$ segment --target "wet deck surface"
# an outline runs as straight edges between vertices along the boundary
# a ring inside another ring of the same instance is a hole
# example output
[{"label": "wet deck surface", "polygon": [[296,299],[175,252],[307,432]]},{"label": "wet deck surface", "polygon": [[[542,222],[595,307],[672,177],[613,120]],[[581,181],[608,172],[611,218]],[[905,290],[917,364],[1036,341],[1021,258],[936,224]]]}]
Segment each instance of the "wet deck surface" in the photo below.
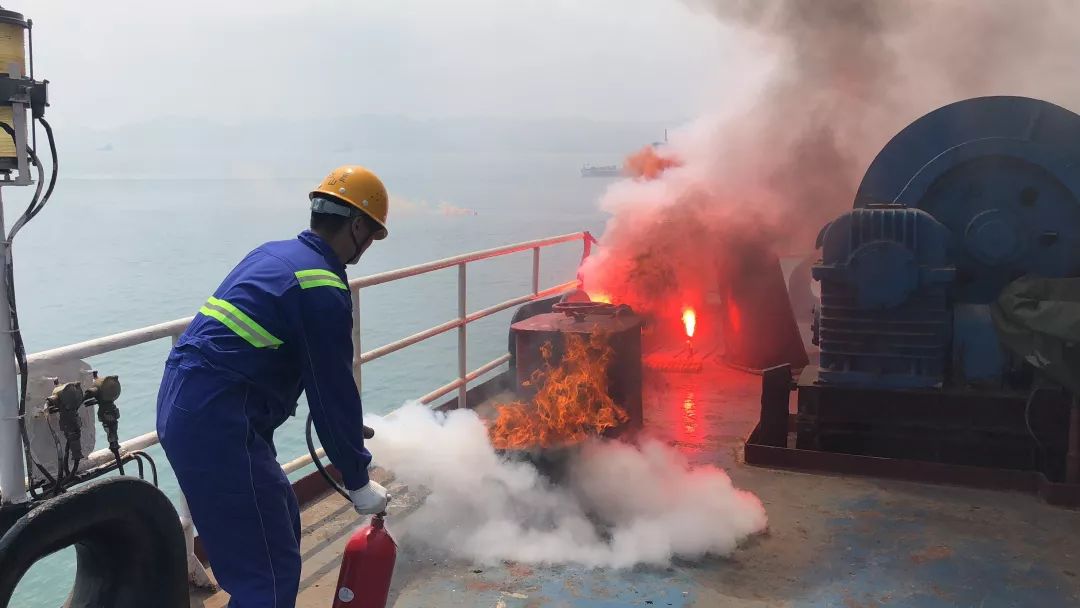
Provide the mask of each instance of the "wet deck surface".
[{"label": "wet deck surface", "polygon": [[[389,606],[400,608],[467,607],[523,608],[576,606],[595,608],[634,606],[717,607],[727,606],[842,607],[933,607],[1080,606],[1080,512],[1051,507],[1028,495],[848,477],[815,475],[751,467],[741,463],[741,443],[757,422],[759,378],[714,365],[697,374],[647,374],[645,408],[646,428],[681,449],[695,463],[710,463],[727,469],[737,486],[759,495],[769,515],[769,532],[754,538],[727,558],[621,571],[505,564],[496,568],[482,568],[405,545],[400,550]],[[331,495],[304,510],[304,569],[299,607],[324,608],[331,606],[339,561],[347,535],[361,522],[339,496]],[[225,607],[225,594],[193,600],[192,606]]]}]

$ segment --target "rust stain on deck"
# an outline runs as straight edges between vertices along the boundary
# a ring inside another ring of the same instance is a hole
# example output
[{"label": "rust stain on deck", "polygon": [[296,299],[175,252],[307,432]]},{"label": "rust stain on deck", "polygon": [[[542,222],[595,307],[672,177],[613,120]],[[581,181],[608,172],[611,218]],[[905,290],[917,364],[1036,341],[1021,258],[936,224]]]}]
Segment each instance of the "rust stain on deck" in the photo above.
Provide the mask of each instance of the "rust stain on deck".
[{"label": "rust stain on deck", "polygon": [[923,564],[929,562],[950,558],[954,553],[952,549],[944,545],[932,546],[920,552],[913,553],[910,557],[911,561],[916,564]]}]

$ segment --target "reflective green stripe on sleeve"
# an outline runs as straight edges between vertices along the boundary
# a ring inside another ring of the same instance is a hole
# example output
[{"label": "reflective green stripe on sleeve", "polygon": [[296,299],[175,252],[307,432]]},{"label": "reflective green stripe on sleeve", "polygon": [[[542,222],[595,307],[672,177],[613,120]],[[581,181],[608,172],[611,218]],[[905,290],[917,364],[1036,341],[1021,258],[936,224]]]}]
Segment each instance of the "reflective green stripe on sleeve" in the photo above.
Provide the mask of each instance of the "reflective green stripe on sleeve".
[{"label": "reflective green stripe on sleeve", "polygon": [[296,277],[299,278],[320,277],[340,280],[337,274],[336,274],[331,271],[323,269],[311,269],[309,270],[302,270],[295,273]]},{"label": "reflective green stripe on sleeve", "polygon": [[301,280],[300,285],[302,289],[306,289],[316,287],[320,287],[324,286],[329,287],[334,287],[343,290],[348,290],[348,286],[338,279],[316,279],[312,280]]},{"label": "reflective green stripe on sleeve", "polygon": [[348,291],[348,285],[342,281],[339,276],[330,271],[321,269],[311,269],[296,272],[295,275],[302,289],[307,289],[317,287],[333,287]]},{"label": "reflective green stripe on sleeve", "polygon": [[276,348],[284,343],[274,336],[247,315],[231,304],[223,300],[211,297],[199,312],[217,320],[225,325],[232,331],[256,348]]}]

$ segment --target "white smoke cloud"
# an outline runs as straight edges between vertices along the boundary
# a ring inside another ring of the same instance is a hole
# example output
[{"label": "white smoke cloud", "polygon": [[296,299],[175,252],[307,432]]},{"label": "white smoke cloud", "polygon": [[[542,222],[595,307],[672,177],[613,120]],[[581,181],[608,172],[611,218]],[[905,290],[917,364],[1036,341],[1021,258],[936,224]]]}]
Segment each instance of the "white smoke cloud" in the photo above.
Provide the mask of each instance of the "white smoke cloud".
[{"label": "white smoke cloud", "polygon": [[665,565],[674,557],[688,558],[731,553],[743,539],[765,529],[768,520],[761,502],[753,494],[735,488],[725,472],[712,466],[692,468],[677,451],[653,439],[636,446],[619,442],[594,440],[569,459],[566,478],[554,486],[529,463],[509,462],[498,455],[490,443],[484,423],[472,410],[456,410],[446,414],[434,413],[422,405],[410,403],[386,417],[367,421],[376,431],[376,437],[368,442],[378,464],[388,469],[412,489],[422,486],[431,491],[421,507],[393,529],[409,542],[424,542],[457,556],[487,565],[507,560],[525,563],[573,563],[594,567],[631,567],[637,564]]},{"label": "white smoke cloud", "polygon": [[[714,113],[673,131],[670,144],[660,148],[659,155],[679,163],[651,179],[626,179],[611,185],[600,204],[611,216],[597,251],[582,269],[587,291],[606,294],[638,311],[670,318],[673,325],[682,306],[697,306],[708,291],[725,282],[734,263],[761,258],[764,253],[803,254],[812,252],[819,229],[852,206],[861,175],[883,145],[912,120],[945,104],[980,95],[1027,95],[1080,110],[1080,80],[1061,77],[1080,51],[1080,6],[1073,0],[951,2],[947,0],[683,0],[718,20],[726,37],[734,31],[744,47],[760,49],[760,58],[771,66],[762,89],[745,110],[732,114],[727,100]],[[743,83],[732,81],[732,92],[740,92]]]}]

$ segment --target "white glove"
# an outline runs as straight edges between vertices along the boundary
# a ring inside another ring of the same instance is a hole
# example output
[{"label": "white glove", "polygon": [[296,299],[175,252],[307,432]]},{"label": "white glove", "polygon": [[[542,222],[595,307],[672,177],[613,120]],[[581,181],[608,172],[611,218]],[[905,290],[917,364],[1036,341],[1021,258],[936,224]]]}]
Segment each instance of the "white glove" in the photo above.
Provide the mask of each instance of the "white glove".
[{"label": "white glove", "polygon": [[383,486],[374,481],[369,481],[369,483],[358,489],[349,491],[349,495],[355,510],[362,515],[372,515],[385,512],[387,504],[391,497]]}]

